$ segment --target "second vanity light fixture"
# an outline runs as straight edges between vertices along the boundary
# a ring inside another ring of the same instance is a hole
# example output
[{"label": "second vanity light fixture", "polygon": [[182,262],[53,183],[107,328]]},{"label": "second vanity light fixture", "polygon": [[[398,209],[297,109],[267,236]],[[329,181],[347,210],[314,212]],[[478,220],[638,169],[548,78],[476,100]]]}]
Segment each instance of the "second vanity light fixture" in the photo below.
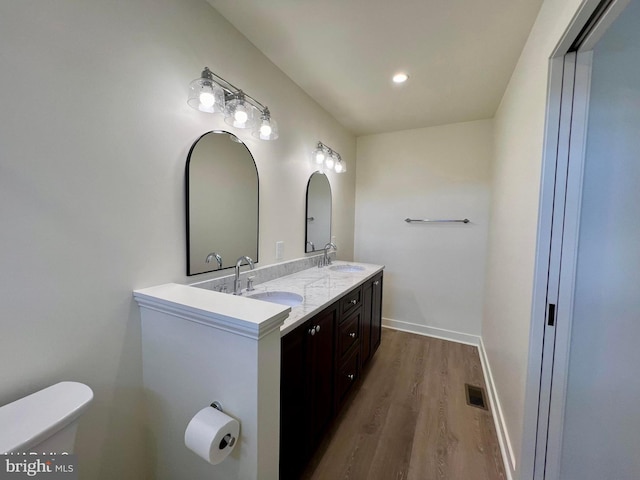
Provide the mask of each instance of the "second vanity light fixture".
[{"label": "second vanity light fixture", "polygon": [[337,173],[342,173],[346,172],[346,163],[336,151],[319,141],[316,148],[313,152],[312,156],[314,165],[322,169],[334,170]]},{"label": "second vanity light fixture", "polygon": [[277,123],[271,116],[269,109],[252,97],[212,72],[209,68],[205,66],[200,78],[193,80],[189,86],[188,105],[200,111],[208,113],[223,113],[225,122],[230,125],[242,129],[252,129],[252,136],[262,140],[275,140],[279,136]]}]

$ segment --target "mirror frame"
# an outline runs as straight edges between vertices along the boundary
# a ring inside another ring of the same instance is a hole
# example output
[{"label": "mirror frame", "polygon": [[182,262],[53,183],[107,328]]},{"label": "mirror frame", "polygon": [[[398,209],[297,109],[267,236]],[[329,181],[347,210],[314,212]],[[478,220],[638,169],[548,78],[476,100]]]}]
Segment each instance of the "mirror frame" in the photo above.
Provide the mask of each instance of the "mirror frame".
[{"label": "mirror frame", "polygon": [[314,245],[315,249],[307,252],[307,244],[309,243],[308,236],[308,231],[309,223],[308,221],[309,215],[308,211],[309,207],[309,187],[312,179],[316,174],[324,176],[328,185],[331,203],[329,211],[329,243],[331,240],[333,208],[333,191],[328,176],[324,172],[317,170],[312,173],[309,178],[307,183],[305,199],[305,242],[303,250],[305,254],[309,254],[323,250],[324,245],[318,248],[318,247]]},{"label": "mirror frame", "polygon": [[192,153],[200,140],[207,135],[212,133],[219,134],[226,134],[238,138],[238,142],[245,148],[251,159],[256,173],[257,185],[257,212],[256,219],[257,223],[256,234],[256,258],[252,258],[254,264],[258,262],[259,253],[260,217],[260,189],[259,174],[254,156],[244,142],[239,139],[235,134],[224,130],[211,130],[201,135],[195,140],[190,148],[187,158],[185,169],[185,194],[186,234],[186,264],[187,276],[192,276],[235,268],[234,265],[200,272],[191,272],[191,259],[190,244],[191,240],[190,227],[190,212],[189,189],[189,176]]}]

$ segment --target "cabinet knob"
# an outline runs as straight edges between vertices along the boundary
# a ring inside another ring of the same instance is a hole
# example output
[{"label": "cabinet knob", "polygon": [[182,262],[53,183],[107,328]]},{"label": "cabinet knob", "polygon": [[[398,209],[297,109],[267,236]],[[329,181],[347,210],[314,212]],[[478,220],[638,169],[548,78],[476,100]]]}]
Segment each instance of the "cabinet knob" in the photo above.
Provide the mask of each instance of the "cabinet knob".
[{"label": "cabinet knob", "polygon": [[357,300],[355,299],[353,299],[349,302],[354,305],[357,303]]},{"label": "cabinet knob", "polygon": [[313,327],[309,330],[309,334],[313,336],[316,334],[316,331],[315,327]]},{"label": "cabinet knob", "polygon": [[352,374],[348,374],[347,377],[352,381],[354,380],[355,376]]},{"label": "cabinet knob", "polygon": [[356,334],[355,332],[351,332],[350,334],[349,332],[349,336],[352,338],[356,338]]},{"label": "cabinet knob", "polygon": [[320,325],[316,325],[315,327],[316,333],[319,333],[320,329]]},{"label": "cabinet knob", "polygon": [[375,282],[374,280],[374,285],[377,285],[375,286],[379,285],[379,281],[377,279]]}]

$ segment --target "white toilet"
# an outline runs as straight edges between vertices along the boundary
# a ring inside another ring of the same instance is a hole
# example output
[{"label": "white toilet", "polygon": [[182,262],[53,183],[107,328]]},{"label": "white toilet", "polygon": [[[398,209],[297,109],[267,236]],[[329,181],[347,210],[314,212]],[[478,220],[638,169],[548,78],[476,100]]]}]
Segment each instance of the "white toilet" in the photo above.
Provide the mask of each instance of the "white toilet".
[{"label": "white toilet", "polygon": [[73,453],[75,438],[79,418],[85,411],[93,398],[93,391],[85,384],[74,382],[61,382],[6,405],[0,408],[0,453],[32,452],[41,454],[60,453]]}]

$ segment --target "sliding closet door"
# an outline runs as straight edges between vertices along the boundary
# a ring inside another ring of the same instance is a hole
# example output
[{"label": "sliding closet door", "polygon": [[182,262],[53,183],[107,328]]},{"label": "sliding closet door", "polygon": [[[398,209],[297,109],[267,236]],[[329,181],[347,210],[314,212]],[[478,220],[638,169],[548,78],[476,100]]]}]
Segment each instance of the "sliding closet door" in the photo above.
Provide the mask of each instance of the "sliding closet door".
[{"label": "sliding closet door", "polygon": [[547,278],[546,307],[543,340],[538,413],[534,480],[544,480],[545,476],[549,438],[554,436],[549,431],[551,416],[554,384],[553,380],[556,349],[558,309],[563,307],[567,302],[559,302],[560,277],[563,241],[565,237],[564,231],[569,162],[574,106],[576,71],[576,53],[570,53],[565,56],[562,67],[563,77],[560,93],[559,128],[555,162],[553,202],[553,212],[549,248],[549,268]]},{"label": "sliding closet door", "polygon": [[569,357],[559,478],[565,480],[640,479],[640,1],[633,1],[599,41],[593,51],[580,215],[573,297]]}]

